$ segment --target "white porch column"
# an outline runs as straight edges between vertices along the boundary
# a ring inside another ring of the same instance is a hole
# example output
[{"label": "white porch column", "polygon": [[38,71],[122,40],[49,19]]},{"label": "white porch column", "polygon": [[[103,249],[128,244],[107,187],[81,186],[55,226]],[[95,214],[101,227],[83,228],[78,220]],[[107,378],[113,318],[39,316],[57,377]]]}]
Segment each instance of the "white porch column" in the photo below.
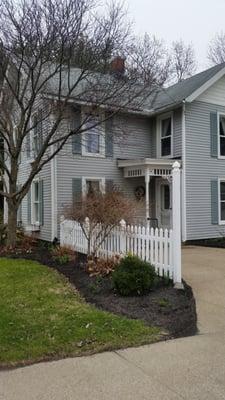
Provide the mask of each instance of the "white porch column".
[{"label": "white porch column", "polygon": [[150,206],[149,199],[149,185],[150,181],[149,168],[146,168],[145,173],[145,180],[146,192],[145,190],[146,194],[145,197],[146,201],[145,199],[146,205],[146,221],[149,221],[150,216],[149,211],[149,204]]},{"label": "white porch column", "polygon": [[174,283],[176,288],[183,289],[181,270],[181,196],[180,173],[180,163],[177,161],[175,161],[172,167],[172,209],[173,243],[173,252],[174,274]]}]

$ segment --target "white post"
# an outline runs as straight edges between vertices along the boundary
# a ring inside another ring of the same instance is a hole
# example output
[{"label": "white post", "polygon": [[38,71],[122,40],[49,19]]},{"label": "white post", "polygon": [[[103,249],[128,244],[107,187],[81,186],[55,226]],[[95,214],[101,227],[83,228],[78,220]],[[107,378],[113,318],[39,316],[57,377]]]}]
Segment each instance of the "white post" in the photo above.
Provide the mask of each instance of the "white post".
[{"label": "white post", "polygon": [[126,253],[126,224],[125,220],[122,219],[120,222],[120,251],[122,255],[125,255]]},{"label": "white post", "polygon": [[146,193],[145,197],[146,201],[146,221],[149,222],[150,215],[149,212],[149,185],[150,181],[149,168],[146,168],[145,173],[145,179]]},{"label": "white post", "polygon": [[183,289],[181,270],[181,196],[180,173],[180,163],[177,161],[175,161],[172,167],[172,211],[173,233],[173,252],[174,274],[174,281],[175,287],[179,289]]}]

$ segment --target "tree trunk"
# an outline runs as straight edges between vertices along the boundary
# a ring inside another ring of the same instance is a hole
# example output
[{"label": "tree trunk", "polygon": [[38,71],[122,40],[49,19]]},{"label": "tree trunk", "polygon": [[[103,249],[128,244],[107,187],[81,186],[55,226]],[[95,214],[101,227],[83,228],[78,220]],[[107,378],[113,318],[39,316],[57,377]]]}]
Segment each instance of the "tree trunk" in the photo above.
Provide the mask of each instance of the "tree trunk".
[{"label": "tree trunk", "polygon": [[18,206],[14,204],[15,203],[11,200],[9,200],[8,203],[8,219],[7,238],[7,245],[11,247],[15,247],[16,245],[16,240],[17,222],[17,214]]}]

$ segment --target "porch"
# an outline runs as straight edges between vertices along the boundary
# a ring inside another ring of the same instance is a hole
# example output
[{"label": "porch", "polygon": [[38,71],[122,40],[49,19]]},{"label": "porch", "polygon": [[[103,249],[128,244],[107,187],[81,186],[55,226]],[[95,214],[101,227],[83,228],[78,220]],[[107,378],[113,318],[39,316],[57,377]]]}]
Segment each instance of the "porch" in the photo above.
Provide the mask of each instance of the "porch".
[{"label": "porch", "polygon": [[124,178],[138,182],[134,190],[136,199],[140,201],[142,209],[141,213],[143,217],[141,222],[149,227],[158,228],[163,228],[172,229],[173,225],[173,197],[181,194],[176,191],[181,189],[174,188],[173,175],[173,165],[179,168],[179,181],[180,179],[180,160],[162,159],[155,159],[147,158],[142,159],[118,160],[118,167],[122,169]]}]

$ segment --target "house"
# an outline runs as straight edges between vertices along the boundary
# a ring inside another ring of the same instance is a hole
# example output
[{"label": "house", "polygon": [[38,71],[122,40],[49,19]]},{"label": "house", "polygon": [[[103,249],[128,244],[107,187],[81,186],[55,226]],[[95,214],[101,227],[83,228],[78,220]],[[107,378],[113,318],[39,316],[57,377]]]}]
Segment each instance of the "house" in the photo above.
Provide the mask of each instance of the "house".
[{"label": "house", "polygon": [[[225,70],[225,63],[211,68],[168,88],[159,90],[154,96],[145,103],[140,111],[123,113],[89,131],[83,138],[73,137],[68,140],[64,147],[52,161],[46,165],[33,182],[31,190],[23,201],[18,218],[26,230],[35,232],[39,238],[50,241],[59,236],[59,222],[65,208],[73,199],[94,189],[105,190],[113,183],[120,187],[126,195],[139,201],[137,220],[144,222],[148,219],[153,226],[171,227],[171,167],[175,160],[180,160],[182,171],[181,205],[182,215],[182,240],[187,241],[205,238],[219,237],[225,234]],[[72,103],[68,111],[68,118],[60,129],[66,129],[90,109],[83,105],[79,114],[74,112]],[[20,183],[26,177],[28,166],[32,159],[32,152],[29,147],[21,162],[20,169]],[[117,124],[126,134],[118,140],[114,135],[114,129]],[[93,119],[101,118],[102,109],[98,114],[93,115]],[[31,140],[36,141],[38,133],[37,128]]]}]

